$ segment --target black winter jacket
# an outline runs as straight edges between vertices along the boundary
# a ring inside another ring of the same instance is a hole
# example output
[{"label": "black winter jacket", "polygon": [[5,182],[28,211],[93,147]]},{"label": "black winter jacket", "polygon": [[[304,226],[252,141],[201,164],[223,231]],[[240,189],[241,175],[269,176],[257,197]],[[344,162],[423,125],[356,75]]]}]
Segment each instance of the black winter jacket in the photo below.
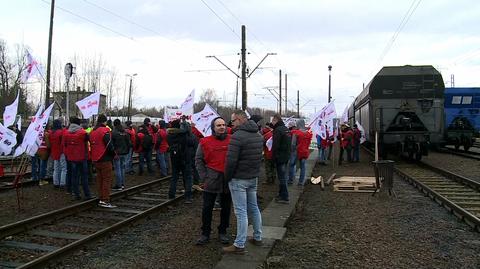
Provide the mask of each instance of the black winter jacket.
[{"label": "black winter jacket", "polygon": [[225,179],[228,183],[232,178],[241,179],[250,179],[257,178],[260,173],[260,167],[262,163],[263,140],[263,136],[258,133],[258,126],[254,121],[250,120],[244,124],[239,126],[237,130],[232,134],[227,153],[225,167]]},{"label": "black winter jacket", "polygon": [[291,137],[289,129],[285,125],[283,121],[278,121],[274,126],[273,136],[272,155],[272,159],[277,163],[285,164],[289,161],[291,149]]},{"label": "black winter jacket", "polygon": [[131,144],[130,135],[126,132],[122,126],[115,126],[113,130],[112,131],[112,140],[115,151],[118,155],[124,155],[128,154]]}]

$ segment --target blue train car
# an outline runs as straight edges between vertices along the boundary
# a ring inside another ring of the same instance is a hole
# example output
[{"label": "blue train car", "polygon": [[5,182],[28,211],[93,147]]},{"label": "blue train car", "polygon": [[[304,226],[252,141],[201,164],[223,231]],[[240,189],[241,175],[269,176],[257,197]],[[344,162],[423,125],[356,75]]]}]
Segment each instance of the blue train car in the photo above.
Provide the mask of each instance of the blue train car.
[{"label": "blue train car", "polygon": [[472,145],[476,134],[478,136],[480,129],[480,88],[445,88],[445,103],[444,101],[445,111],[446,143],[450,145],[454,145],[457,150],[462,146],[466,152]]}]

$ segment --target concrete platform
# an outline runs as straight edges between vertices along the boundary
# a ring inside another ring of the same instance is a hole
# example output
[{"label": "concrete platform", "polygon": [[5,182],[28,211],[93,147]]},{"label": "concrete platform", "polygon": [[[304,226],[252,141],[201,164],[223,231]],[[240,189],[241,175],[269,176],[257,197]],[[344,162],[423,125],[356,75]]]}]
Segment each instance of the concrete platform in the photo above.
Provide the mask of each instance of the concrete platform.
[{"label": "concrete platform", "polygon": [[[245,249],[248,252],[243,255],[231,254],[224,254],[221,260],[216,266],[217,269],[230,269],[234,268],[243,269],[243,268],[247,269],[256,268],[265,263],[269,254],[273,248],[276,242],[283,239],[285,235],[287,222],[295,212],[296,206],[299,199],[303,192],[303,187],[297,186],[297,179],[293,185],[288,185],[290,204],[280,204],[272,200],[266,208],[262,212],[262,236],[263,246],[254,246],[247,241]],[[318,153],[315,149],[310,155],[306,163],[306,177],[305,175],[306,184],[310,184],[309,183]],[[248,229],[248,236],[252,236],[253,230],[251,224]]]}]

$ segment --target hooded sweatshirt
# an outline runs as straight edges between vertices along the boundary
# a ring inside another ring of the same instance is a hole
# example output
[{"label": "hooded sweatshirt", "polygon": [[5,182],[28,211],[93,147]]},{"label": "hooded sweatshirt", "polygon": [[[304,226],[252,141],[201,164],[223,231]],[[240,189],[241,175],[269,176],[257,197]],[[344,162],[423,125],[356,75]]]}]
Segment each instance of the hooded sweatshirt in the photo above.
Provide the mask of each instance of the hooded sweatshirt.
[{"label": "hooded sweatshirt", "polygon": [[260,173],[260,167],[262,163],[263,138],[258,131],[258,126],[254,121],[250,120],[239,126],[236,131],[232,134],[227,153],[225,168],[225,178],[228,183],[232,178],[239,179],[254,179],[258,177]]}]

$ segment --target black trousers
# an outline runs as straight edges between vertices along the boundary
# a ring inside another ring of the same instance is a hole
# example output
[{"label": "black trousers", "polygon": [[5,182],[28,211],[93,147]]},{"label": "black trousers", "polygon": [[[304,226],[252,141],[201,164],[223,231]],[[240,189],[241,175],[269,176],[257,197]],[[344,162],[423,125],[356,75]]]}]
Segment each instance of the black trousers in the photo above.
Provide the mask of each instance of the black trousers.
[{"label": "black trousers", "polygon": [[204,191],[203,194],[202,224],[202,235],[209,237],[211,232],[212,213],[217,195],[220,195],[220,203],[221,207],[220,216],[220,224],[218,227],[218,234],[226,234],[226,231],[229,226],[231,207],[232,200],[230,193],[220,193],[222,194],[212,193]]}]

